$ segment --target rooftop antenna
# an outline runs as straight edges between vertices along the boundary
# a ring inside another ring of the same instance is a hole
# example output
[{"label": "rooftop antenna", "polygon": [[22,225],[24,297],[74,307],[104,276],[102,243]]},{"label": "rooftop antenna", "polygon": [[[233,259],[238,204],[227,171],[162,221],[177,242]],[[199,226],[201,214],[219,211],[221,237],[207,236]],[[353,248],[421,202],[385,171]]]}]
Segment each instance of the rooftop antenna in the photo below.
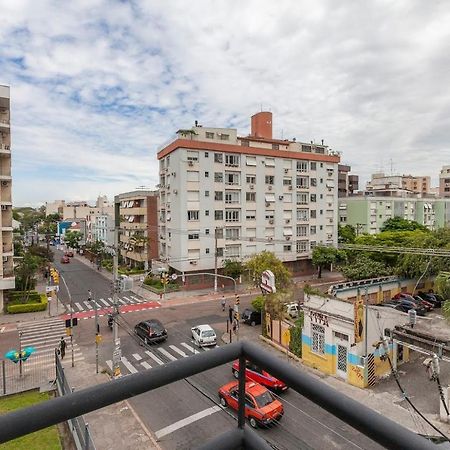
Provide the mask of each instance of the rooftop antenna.
[{"label": "rooftop antenna", "polygon": [[393,175],[393,161],[391,157],[390,160],[390,171],[391,173],[389,174]]},{"label": "rooftop antenna", "polygon": [[262,113],[263,110],[263,106],[261,102],[260,107]]}]

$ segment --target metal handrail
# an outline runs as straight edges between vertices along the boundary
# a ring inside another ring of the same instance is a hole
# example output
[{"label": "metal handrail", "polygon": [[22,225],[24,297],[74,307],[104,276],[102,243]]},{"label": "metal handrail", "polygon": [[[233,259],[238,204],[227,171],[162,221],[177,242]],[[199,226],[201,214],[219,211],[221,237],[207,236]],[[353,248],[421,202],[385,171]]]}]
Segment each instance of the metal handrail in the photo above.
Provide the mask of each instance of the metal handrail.
[{"label": "metal handrail", "polygon": [[[396,449],[401,448],[423,450],[436,448],[429,441],[323,383],[302,372],[252,343],[245,341],[241,341],[175,361],[146,371],[137,373],[76,392],[0,416],[0,444],[7,441],[87,413],[132,397],[227,363],[239,358],[241,362],[245,359],[252,361],[278,378],[283,380],[294,390],[386,448]],[[238,426],[243,428],[242,417],[245,399],[241,394],[238,416]],[[245,380],[243,375],[239,380],[240,386],[239,390],[243,393]]]}]

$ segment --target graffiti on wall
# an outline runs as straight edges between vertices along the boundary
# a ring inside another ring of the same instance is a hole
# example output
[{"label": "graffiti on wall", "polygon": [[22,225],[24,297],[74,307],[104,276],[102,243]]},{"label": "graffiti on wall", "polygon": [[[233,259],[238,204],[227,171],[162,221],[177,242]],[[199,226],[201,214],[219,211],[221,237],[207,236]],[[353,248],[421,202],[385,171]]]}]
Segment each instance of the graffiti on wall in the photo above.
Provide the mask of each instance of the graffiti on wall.
[{"label": "graffiti on wall", "polygon": [[351,370],[357,378],[361,381],[365,380],[362,372],[362,368],[356,366],[352,366]]}]

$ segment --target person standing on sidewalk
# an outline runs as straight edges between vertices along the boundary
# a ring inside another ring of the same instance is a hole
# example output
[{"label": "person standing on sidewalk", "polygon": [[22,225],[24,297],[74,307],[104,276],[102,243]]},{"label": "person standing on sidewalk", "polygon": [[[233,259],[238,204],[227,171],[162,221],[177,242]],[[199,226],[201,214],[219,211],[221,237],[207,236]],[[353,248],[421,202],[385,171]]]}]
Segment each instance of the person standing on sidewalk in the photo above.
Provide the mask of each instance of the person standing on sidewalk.
[{"label": "person standing on sidewalk", "polygon": [[230,324],[232,323],[233,319],[233,309],[231,305],[229,307],[229,320]]},{"label": "person standing on sidewalk", "polygon": [[226,302],[224,296],[222,296],[221,304],[222,306],[222,311],[225,311]]},{"label": "person standing on sidewalk", "polygon": [[60,350],[61,360],[64,359],[66,347],[66,343],[63,337],[61,337],[60,344]]}]

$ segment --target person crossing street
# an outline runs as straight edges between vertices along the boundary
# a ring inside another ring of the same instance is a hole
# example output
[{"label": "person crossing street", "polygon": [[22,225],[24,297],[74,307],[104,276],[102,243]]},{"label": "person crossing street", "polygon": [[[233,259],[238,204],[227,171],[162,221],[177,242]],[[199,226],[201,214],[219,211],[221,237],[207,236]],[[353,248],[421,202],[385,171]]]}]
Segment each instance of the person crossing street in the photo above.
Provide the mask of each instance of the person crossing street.
[{"label": "person crossing street", "polygon": [[222,296],[221,304],[222,306],[222,311],[225,311],[226,302],[224,296]]},{"label": "person crossing street", "polygon": [[61,337],[60,344],[60,350],[61,360],[64,359],[66,347],[66,343],[63,337]]}]

